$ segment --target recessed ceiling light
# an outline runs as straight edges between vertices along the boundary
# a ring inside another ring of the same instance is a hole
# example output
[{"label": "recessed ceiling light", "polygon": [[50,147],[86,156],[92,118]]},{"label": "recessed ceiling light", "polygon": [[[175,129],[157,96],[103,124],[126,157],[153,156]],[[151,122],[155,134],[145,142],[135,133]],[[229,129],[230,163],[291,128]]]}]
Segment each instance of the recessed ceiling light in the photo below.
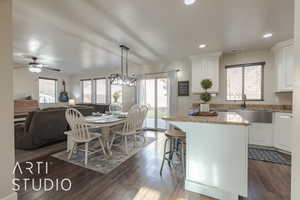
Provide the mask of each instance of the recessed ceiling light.
[{"label": "recessed ceiling light", "polygon": [[263,38],[269,38],[273,36],[273,34],[271,33],[267,33],[263,35]]},{"label": "recessed ceiling light", "polygon": [[204,48],[208,46],[206,44],[202,44],[198,46],[200,47],[198,48]]},{"label": "recessed ceiling light", "polygon": [[187,5],[191,5],[195,3],[197,1],[195,0],[184,0],[184,3]]}]

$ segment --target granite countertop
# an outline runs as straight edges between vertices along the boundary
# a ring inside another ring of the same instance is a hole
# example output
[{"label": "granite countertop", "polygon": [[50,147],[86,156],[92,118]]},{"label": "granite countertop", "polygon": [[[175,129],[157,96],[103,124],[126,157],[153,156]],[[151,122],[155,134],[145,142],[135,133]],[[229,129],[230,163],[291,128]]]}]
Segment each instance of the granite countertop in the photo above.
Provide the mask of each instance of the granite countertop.
[{"label": "granite countertop", "polygon": [[240,125],[247,126],[251,124],[241,116],[238,114],[234,112],[218,112],[218,116],[208,117],[196,116],[184,115],[180,115],[163,117],[164,120],[169,121],[187,122],[191,122],[210,123],[223,124],[236,125]]},{"label": "granite countertop", "polygon": [[[246,109],[242,108],[240,104],[210,104],[210,106],[211,110],[220,111],[220,112],[226,110],[226,111],[241,110],[239,109],[246,110],[253,110],[264,111],[277,112],[288,113],[292,113],[292,105],[276,105],[258,104],[247,104],[247,105]],[[199,109],[200,106],[199,103],[194,103],[191,109],[193,110],[198,109]]]}]

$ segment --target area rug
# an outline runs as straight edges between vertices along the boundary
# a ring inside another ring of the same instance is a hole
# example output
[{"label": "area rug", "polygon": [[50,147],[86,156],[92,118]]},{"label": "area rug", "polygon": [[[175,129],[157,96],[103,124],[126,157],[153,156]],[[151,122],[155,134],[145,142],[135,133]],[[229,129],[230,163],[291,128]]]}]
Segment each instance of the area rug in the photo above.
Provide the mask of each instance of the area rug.
[{"label": "area rug", "polygon": [[271,163],[286,165],[291,166],[291,161],[286,158],[280,153],[276,151],[272,150],[255,148],[251,147],[249,147],[248,154],[248,158],[254,160],[268,162],[273,162]]},{"label": "area rug", "polygon": [[[129,139],[128,143],[129,155],[124,152],[124,144],[118,145],[114,145],[112,148],[112,155],[108,160],[102,152],[98,152],[89,156],[87,167],[84,163],[84,152],[79,150],[75,153],[73,153],[72,158],[68,161],[68,153],[66,150],[58,153],[52,154],[51,156],[82,167],[90,169],[103,174],[107,174],[124,162],[134,155],[140,151],[145,147],[155,141],[155,138],[150,137],[146,137],[146,142],[144,143],[143,139],[137,141],[137,144],[135,148],[132,147],[134,143],[132,139]],[[91,142],[89,150],[94,151],[95,149],[99,149],[99,142]],[[78,149],[84,149],[83,146],[79,146]]]}]

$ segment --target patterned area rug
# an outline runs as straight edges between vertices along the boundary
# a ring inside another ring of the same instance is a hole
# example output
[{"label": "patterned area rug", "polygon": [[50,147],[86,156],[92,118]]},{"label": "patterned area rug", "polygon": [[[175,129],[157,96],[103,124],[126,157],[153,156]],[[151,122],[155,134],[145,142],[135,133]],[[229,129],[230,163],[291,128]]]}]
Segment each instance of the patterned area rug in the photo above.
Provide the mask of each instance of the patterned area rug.
[{"label": "patterned area rug", "polygon": [[[89,156],[88,162],[87,166],[85,166],[84,161],[84,152],[79,150],[75,153],[73,153],[72,157],[69,161],[68,158],[68,153],[66,150],[52,155],[50,155],[54,157],[76,165],[96,171],[105,174],[107,174],[114,169],[134,155],[151,143],[155,141],[155,138],[150,137],[146,137],[146,140],[145,145],[143,139],[137,141],[137,145],[134,149],[133,146],[133,140],[129,138],[128,144],[129,154],[127,155],[124,151],[124,145],[122,144],[117,146],[113,146],[112,149],[112,155],[109,159],[105,158],[104,154],[102,152],[98,152]],[[98,142],[92,142],[91,141],[89,150],[94,151],[95,149],[99,149],[99,145],[100,146]],[[78,147],[80,149],[84,149],[83,145]]]},{"label": "patterned area rug", "polygon": [[248,154],[248,158],[254,160],[262,161],[267,162],[271,162],[277,164],[279,164],[291,166],[291,161],[284,157],[283,155],[276,151],[264,149],[255,148],[251,147],[249,147]]}]

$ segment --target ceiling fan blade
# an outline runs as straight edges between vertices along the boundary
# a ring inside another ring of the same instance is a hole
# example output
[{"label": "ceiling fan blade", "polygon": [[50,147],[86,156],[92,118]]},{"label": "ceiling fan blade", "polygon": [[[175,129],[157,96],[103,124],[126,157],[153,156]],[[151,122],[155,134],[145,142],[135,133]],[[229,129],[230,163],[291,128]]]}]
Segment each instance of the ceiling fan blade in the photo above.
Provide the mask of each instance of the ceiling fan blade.
[{"label": "ceiling fan blade", "polygon": [[56,68],[46,67],[42,67],[42,69],[44,69],[52,71],[61,72],[61,70]]}]

